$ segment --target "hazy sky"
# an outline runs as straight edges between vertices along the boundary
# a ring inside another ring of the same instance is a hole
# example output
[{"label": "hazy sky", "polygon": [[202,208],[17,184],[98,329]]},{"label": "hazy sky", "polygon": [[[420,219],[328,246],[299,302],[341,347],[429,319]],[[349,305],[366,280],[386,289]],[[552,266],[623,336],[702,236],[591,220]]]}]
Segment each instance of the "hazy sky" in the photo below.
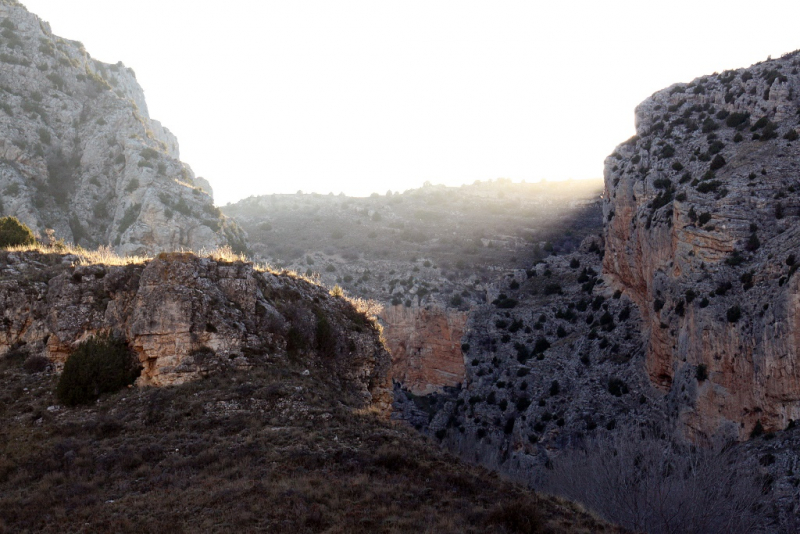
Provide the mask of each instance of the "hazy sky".
[{"label": "hazy sky", "polygon": [[256,194],[297,191],[361,195],[419,187],[425,180],[453,185],[500,177],[527,180],[601,177],[604,157],[633,133],[633,108],[655,90],[705,74],[740,67],[800,48],[800,3],[796,0],[545,1],[327,0],[21,0],[29,9],[50,23],[55,34],[82,42],[95,58],[132,67],[145,91],[150,113],[178,136],[183,159],[212,183],[218,205]]}]

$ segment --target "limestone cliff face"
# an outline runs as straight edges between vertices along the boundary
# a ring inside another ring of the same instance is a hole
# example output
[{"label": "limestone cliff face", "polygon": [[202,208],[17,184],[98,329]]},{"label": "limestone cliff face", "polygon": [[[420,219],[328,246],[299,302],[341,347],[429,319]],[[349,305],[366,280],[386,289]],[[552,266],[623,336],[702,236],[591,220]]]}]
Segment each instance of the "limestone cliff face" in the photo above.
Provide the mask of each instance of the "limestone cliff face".
[{"label": "limestone cliff face", "polygon": [[750,67],[699,78],[688,84],[677,84],[648,98],[636,110],[637,135],[618,147],[605,163],[605,275],[641,307],[648,337],[647,369],[651,379],[677,401],[676,413],[687,426],[689,435],[725,434],[745,439],[759,421],[766,430],[782,429],[800,416],[800,278],[794,275],[800,260],[799,177],[800,147],[798,128],[800,82],[798,53]]},{"label": "limestone cliff face", "polygon": [[323,288],[291,276],[256,271],[251,264],[202,258],[189,254],[165,253],[146,263],[123,266],[75,265],[77,258],[70,255],[0,252],[0,354],[13,349],[44,355],[60,367],[77,344],[96,332],[110,330],[125,338],[138,355],[143,368],[138,384],[162,386],[183,383],[227,367],[246,368],[288,358],[308,366],[309,372],[339,381],[344,399],[360,406],[372,404],[384,410],[389,408],[390,392],[386,375],[391,361],[372,323],[344,299],[331,297]]},{"label": "limestone cliff face", "polygon": [[384,334],[387,345],[392,355],[392,364],[390,376],[414,394],[423,395],[440,391],[446,386],[453,387],[464,382],[466,374],[465,365],[461,347],[461,342],[468,316],[466,312],[432,306],[428,308],[406,307],[400,305],[389,307],[382,312],[381,319],[384,324]]},{"label": "limestone cliff face", "polygon": [[204,181],[196,181],[191,169],[180,161],[177,138],[149,115],[144,96],[132,70],[119,63],[112,65],[93,60],[81,43],[54,36],[47,24],[13,0],[0,0],[0,175],[0,215],[14,215],[43,235],[46,228],[54,228],[56,237],[88,247],[113,246],[122,254],[151,254],[163,250],[212,248],[228,244],[239,249],[244,247],[243,232],[214,207],[209,188],[203,188]]}]

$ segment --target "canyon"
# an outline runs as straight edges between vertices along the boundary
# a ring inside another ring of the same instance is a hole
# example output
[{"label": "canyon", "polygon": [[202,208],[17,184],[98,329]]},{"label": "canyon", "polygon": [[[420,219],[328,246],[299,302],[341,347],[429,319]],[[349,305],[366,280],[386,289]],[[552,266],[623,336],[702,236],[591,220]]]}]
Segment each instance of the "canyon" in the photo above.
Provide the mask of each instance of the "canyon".
[{"label": "canyon", "polygon": [[[44,245],[0,252],[0,377],[8,383],[2,397],[0,443],[11,460],[0,460],[0,484],[26,514],[0,512],[0,527],[60,524],[17,488],[41,488],[49,506],[65,497],[74,465],[84,485],[100,484],[105,499],[123,493],[133,469],[151,484],[150,464],[203,474],[203,461],[224,472],[228,446],[266,477],[311,472],[362,473],[355,486],[404,473],[429,496],[428,474],[440,473],[436,488],[464,488],[459,528],[475,523],[504,533],[507,522],[536,508],[554,530],[569,531],[571,518],[598,531],[619,531],[564,504],[488,480],[493,478],[429,446],[433,443],[525,485],[586,499],[555,479],[569,463],[595,468],[610,457],[619,457],[618,474],[641,474],[639,445],[693,459],[700,449],[727,463],[712,476],[731,481],[729,494],[715,493],[700,479],[661,465],[662,479],[703,495],[702,505],[741,519],[741,525],[708,525],[709,531],[793,532],[800,509],[800,364],[799,358],[800,178],[799,53],[673,85],[644,100],[635,111],[637,133],[605,159],[604,180],[521,183],[502,178],[456,187],[434,185],[362,198],[314,194],[253,196],[217,209],[210,184],[181,161],[177,139],[149,115],[142,91],[131,68],[94,61],[80,43],[53,36],[48,25],[13,0],[0,0],[0,215],[14,216],[35,230]],[[142,369],[134,387],[75,410],[57,405],[52,388],[67,359],[88,339],[108,331],[128,343]],[[309,524],[336,526],[341,502],[281,479]],[[192,491],[178,477],[140,489],[149,506],[174,489]],[[516,512],[482,501],[480,486],[520,503]],[[85,441],[90,434],[107,441],[100,466]],[[126,453],[130,466],[112,452],[127,444],[118,435],[148,444]],[[211,457],[199,453],[204,431],[215,439]],[[92,472],[108,468],[113,485],[93,481]],[[598,484],[597,473],[572,471],[571,478]],[[226,492],[259,501],[249,490],[226,484]],[[242,529],[259,522],[244,512],[236,521]],[[268,448],[272,465],[267,469],[257,458]],[[611,510],[606,516],[625,525],[635,525]],[[98,514],[96,502],[74,504]],[[270,527],[297,523],[272,517]],[[102,513],[107,529],[122,528]]]}]

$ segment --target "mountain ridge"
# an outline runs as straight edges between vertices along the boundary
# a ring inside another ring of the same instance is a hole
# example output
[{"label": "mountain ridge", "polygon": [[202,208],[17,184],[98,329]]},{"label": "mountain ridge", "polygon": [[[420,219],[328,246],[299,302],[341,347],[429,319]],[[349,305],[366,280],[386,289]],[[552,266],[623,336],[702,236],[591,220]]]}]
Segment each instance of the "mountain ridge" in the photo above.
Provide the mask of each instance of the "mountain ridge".
[{"label": "mountain ridge", "polygon": [[188,165],[181,163],[177,138],[165,127],[149,117],[144,95],[133,71],[122,64],[105,64],[92,58],[81,43],[54,36],[48,25],[15,1],[0,1],[0,60],[4,74],[0,87],[0,190],[3,194],[0,214],[16,216],[43,237],[48,228],[54,229],[56,238],[88,247],[113,246],[120,254],[151,254],[164,250],[215,248],[229,244],[239,252],[246,249],[245,234],[213,205],[212,192],[201,189],[208,182],[196,178]]}]

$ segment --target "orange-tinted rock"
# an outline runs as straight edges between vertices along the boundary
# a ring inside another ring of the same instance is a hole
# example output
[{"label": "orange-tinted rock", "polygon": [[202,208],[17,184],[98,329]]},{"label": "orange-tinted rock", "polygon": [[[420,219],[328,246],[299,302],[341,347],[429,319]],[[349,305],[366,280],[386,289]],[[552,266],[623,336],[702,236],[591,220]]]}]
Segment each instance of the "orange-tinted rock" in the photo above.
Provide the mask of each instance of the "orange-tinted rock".
[{"label": "orange-tinted rock", "polygon": [[[793,258],[800,262],[796,168],[800,159],[800,143],[793,141],[797,124],[798,105],[789,88],[800,85],[800,75],[787,64],[794,60],[787,57],[754,68],[703,78],[656,93],[637,108],[637,136],[619,146],[606,162],[604,275],[640,306],[648,339],[646,368],[652,383],[669,393],[690,436],[701,437],[719,433],[745,440],[758,422],[768,431],[781,429],[800,417],[800,283]],[[761,77],[762,69],[784,69],[786,76]]]},{"label": "orange-tinted rock", "polygon": [[392,357],[391,378],[400,383],[413,393],[422,395],[439,391],[446,386],[455,386],[464,382],[465,376],[465,366],[461,346],[461,342],[467,319],[467,313],[438,307],[422,308],[398,306],[391,306],[386,308],[380,317],[384,325],[384,336]]},{"label": "orange-tinted rock", "polygon": [[342,393],[343,402],[358,406],[373,405],[387,414],[392,401],[387,374],[391,360],[374,326],[345,299],[332,297],[324,288],[290,276],[258,271],[250,263],[221,261],[180,253],[163,254],[142,264],[123,266],[87,265],[72,266],[70,257],[32,253],[0,253],[0,354],[19,348],[33,354],[43,354],[60,368],[78,344],[95,333],[109,330],[126,339],[138,356],[143,368],[137,384],[160,386],[180,384],[226,368],[247,369],[289,356],[316,374],[334,381]]}]

